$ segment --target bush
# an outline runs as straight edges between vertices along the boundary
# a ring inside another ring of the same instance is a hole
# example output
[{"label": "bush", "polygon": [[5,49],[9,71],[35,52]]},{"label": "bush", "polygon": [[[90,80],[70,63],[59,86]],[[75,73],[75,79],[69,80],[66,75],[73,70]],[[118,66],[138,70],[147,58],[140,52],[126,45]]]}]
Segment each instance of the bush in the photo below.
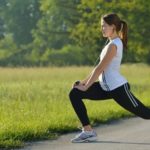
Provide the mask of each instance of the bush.
[{"label": "bush", "polygon": [[41,58],[41,63],[44,65],[53,65],[57,66],[74,65],[81,65],[85,64],[85,59],[84,55],[85,55],[82,48],[78,46],[71,45],[67,45],[65,46],[60,50],[52,50],[48,49]]}]

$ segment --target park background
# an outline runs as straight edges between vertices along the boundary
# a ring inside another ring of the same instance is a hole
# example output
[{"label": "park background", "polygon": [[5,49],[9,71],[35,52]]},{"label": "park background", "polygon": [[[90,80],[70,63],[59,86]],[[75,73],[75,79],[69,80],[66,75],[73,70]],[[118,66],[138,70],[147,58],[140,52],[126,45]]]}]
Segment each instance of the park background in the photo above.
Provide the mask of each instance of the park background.
[{"label": "park background", "polygon": [[[150,106],[149,100],[150,82],[150,29],[149,31],[150,23],[150,5],[149,0],[145,1],[141,0],[0,0],[0,90],[0,148],[6,148],[10,149],[22,146],[27,142],[48,139],[53,139],[64,133],[75,131],[80,124],[69,101],[68,95],[74,81],[85,78],[93,68],[93,66],[103,47],[106,39],[102,37],[100,30],[100,19],[101,15],[112,12],[116,13],[124,20],[128,23],[129,30],[128,41],[128,49],[124,51],[123,64],[121,68],[121,72],[129,81],[133,92],[145,105]],[[91,122],[93,126],[108,122],[115,119],[132,116],[134,116],[123,109],[113,101],[104,101],[98,102],[92,101],[85,101]]]},{"label": "park background", "polygon": [[0,0],[0,65],[3,66],[48,66],[85,65],[92,65],[99,54],[106,39],[103,38],[100,29],[100,18],[102,14],[113,12],[117,13],[120,17],[128,23],[129,31],[128,39],[129,39],[127,52],[125,52],[125,56],[123,62],[139,62],[150,63],[150,29],[149,31],[150,5],[149,0],[145,1],[139,0],[129,0],[125,1],[117,0],[67,0],[25,0],[27,1],[19,0]]}]

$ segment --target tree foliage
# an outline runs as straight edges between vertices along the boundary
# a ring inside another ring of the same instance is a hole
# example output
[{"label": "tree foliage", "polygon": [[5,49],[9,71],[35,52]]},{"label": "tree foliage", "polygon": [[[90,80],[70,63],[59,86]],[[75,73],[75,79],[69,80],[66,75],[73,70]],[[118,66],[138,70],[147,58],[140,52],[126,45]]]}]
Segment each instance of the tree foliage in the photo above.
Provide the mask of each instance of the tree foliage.
[{"label": "tree foliage", "polygon": [[3,5],[2,4],[1,11],[4,22],[6,26],[6,32],[12,34],[15,42],[18,45],[31,43],[33,39],[31,32],[32,28],[36,28],[36,24],[38,20],[40,17],[39,7],[39,3],[38,0],[27,0],[23,1],[19,0],[1,0]]},{"label": "tree foliage", "polygon": [[20,65],[63,65],[67,64],[70,65],[74,64],[81,65],[81,64],[86,65],[93,64],[95,60],[99,55],[102,48],[106,40],[102,35],[100,29],[100,19],[103,14],[114,12],[118,14],[120,18],[126,21],[129,27],[128,36],[128,49],[125,53],[124,62],[150,62],[150,52],[149,48],[150,38],[149,40],[150,32],[149,28],[150,24],[149,18],[150,16],[150,5],[149,1],[137,0],[128,0],[124,1],[118,0],[93,0],[91,1],[83,0],[28,0],[24,1],[18,0],[0,0],[0,49],[0,55],[2,54],[0,62],[1,65],[5,64]]}]

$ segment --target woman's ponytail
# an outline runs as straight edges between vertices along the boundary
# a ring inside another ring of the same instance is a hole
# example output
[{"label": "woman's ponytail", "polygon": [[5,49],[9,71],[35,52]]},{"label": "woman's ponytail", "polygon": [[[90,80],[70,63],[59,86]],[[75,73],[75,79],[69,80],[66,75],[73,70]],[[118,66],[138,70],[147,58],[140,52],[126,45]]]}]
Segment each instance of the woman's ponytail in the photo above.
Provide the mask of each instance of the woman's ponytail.
[{"label": "woman's ponytail", "polygon": [[122,20],[120,22],[121,26],[120,24],[120,35],[123,42],[124,49],[125,47],[127,49],[128,36],[127,38],[128,34],[128,27],[126,22]]}]

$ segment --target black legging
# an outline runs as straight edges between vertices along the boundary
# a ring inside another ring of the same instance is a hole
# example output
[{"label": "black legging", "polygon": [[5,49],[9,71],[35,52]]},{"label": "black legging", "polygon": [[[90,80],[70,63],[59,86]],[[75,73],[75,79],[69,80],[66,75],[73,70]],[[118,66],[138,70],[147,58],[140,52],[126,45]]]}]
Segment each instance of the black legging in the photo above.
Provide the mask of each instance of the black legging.
[{"label": "black legging", "polygon": [[104,91],[101,87],[98,81],[96,82],[94,82],[92,86],[86,91],[82,91],[76,88],[72,88],[69,94],[69,97],[73,107],[77,115],[83,126],[91,124],[88,117],[86,108],[82,100],[82,99],[99,100],[104,100],[113,98],[117,103],[127,110],[144,119],[150,119],[150,109],[145,106],[130,92],[130,85],[127,83],[119,87],[114,90],[110,91]]}]

